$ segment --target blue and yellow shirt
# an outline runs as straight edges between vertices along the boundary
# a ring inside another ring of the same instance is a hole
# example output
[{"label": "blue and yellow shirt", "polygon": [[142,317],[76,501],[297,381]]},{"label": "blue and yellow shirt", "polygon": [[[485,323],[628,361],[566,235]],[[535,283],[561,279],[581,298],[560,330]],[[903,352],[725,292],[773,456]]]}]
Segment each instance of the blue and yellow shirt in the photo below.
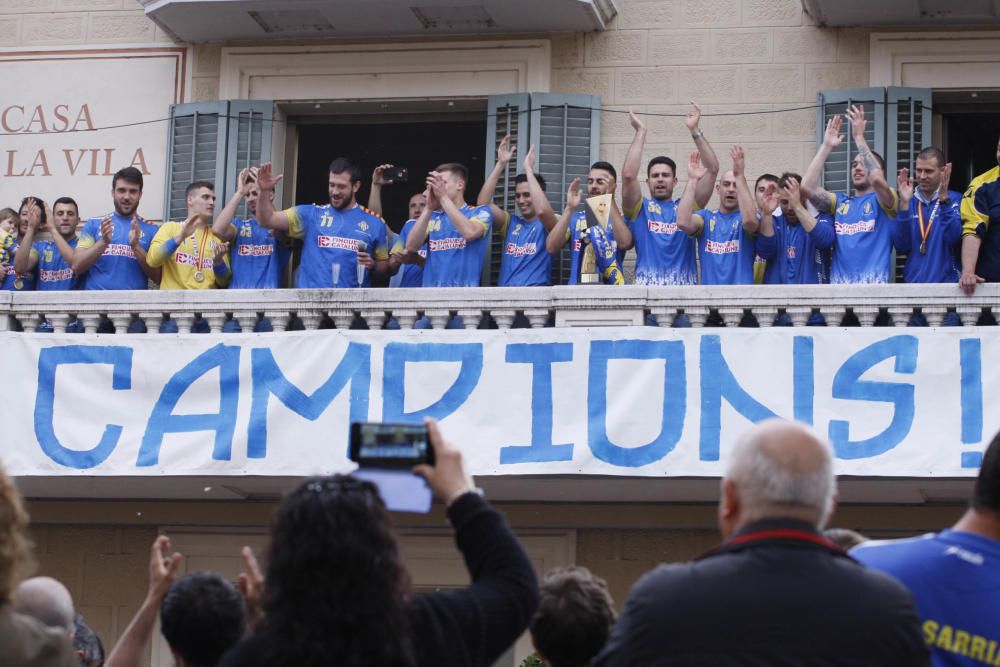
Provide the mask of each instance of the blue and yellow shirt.
[{"label": "blue and yellow shirt", "polygon": [[232,223],[236,235],[230,245],[230,261],[233,273],[229,289],[273,289],[281,286],[281,280],[291,255],[291,249],[287,244],[279,242],[272,231],[263,227],[253,218],[245,220],[236,218]]},{"label": "blue and yellow shirt", "polygon": [[[54,241],[50,240],[45,240],[33,243],[32,254],[38,257],[37,271],[38,275],[37,290],[42,291],[81,290],[83,281],[77,277],[63,257]],[[79,239],[75,236],[67,241],[71,248],[75,248],[78,244]]]},{"label": "blue and yellow shirt", "polygon": [[703,209],[692,214],[703,221],[703,227],[698,239],[698,246],[701,274],[701,283],[707,285],[754,284],[754,260],[756,253],[753,237],[744,230],[742,216],[738,209],[728,213],[717,210]]},{"label": "blue and yellow shirt", "polygon": [[[833,222],[835,240],[833,249],[830,282],[834,284],[857,284],[888,283],[891,275],[892,222],[895,217],[898,199],[893,190],[893,206],[888,209],[881,207],[875,192],[853,197],[831,193],[831,201],[835,212]],[[817,224],[826,224],[821,220]]]},{"label": "blue and yellow shirt", "polygon": [[[89,269],[84,277],[84,290],[123,290],[146,289],[148,281],[133,251],[128,239],[132,218],[124,218],[116,213],[111,216],[113,227],[111,240],[96,263]],[[77,249],[86,249],[94,246],[101,237],[100,227],[103,217],[96,217],[86,221],[80,234]],[[139,221],[141,247],[148,252],[151,242],[157,232],[157,225],[145,222],[140,216],[133,216]]]},{"label": "blue and yellow shirt", "polygon": [[542,286],[551,285],[551,256],[546,249],[547,231],[539,218],[529,221],[517,215],[505,214],[504,222],[499,226],[499,233],[504,239],[498,286]]},{"label": "blue and yellow shirt", "polygon": [[696,240],[679,228],[676,223],[676,212],[679,200],[658,200],[644,197],[633,209],[625,212],[625,220],[633,236],[636,254],[635,283],[642,285],[688,285],[697,284],[696,250]]},{"label": "blue and yellow shirt", "polygon": [[488,232],[493,223],[493,217],[489,205],[471,207],[463,203],[460,210],[468,219],[482,225],[484,233],[482,237],[471,241],[466,240],[457,229],[448,216],[441,210],[432,212],[428,221],[428,235],[427,242],[428,254],[423,273],[423,287],[468,287],[480,285],[483,262],[488,245]]},{"label": "blue and yellow shirt", "polygon": [[990,282],[1000,281],[1000,165],[976,177],[970,184],[963,197],[961,205],[961,213],[963,225],[963,235],[977,235],[982,241],[976,271],[978,275]]},{"label": "blue and yellow shirt", "polygon": [[377,261],[388,260],[387,231],[384,219],[356,203],[352,207],[341,211],[330,205],[299,205],[284,211],[289,221],[289,236],[303,240],[302,258],[295,286],[302,288],[371,287],[371,272],[366,270],[363,283],[358,283],[358,242],[366,243],[367,253]]}]

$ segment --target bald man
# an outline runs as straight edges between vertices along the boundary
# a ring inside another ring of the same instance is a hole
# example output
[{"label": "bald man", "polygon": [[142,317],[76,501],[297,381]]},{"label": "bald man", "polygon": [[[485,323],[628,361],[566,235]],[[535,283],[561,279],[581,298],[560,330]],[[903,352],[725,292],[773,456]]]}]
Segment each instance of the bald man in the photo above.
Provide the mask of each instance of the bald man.
[{"label": "bald man", "polygon": [[734,446],[722,485],[718,516],[723,543],[689,564],[662,565],[643,576],[631,590],[623,612],[607,644],[593,665],[928,665],[930,660],[920,632],[912,596],[895,580],[861,566],[819,533],[836,506],[836,484],[830,445],[802,425],[772,419],[754,427]]},{"label": "bald man", "polygon": [[50,577],[39,576],[25,580],[17,587],[14,597],[14,611],[34,618],[51,628],[58,628],[70,637],[73,637],[75,613],[71,595],[66,587],[58,581]]}]

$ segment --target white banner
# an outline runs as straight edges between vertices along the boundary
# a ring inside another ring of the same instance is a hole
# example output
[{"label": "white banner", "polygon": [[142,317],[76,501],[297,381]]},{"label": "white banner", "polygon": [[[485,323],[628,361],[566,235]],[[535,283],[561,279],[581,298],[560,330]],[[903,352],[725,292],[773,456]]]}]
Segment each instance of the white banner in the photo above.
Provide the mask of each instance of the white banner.
[{"label": "white banner", "polygon": [[685,329],[633,328],[484,331],[320,331],[276,334],[122,335],[1,334],[4,357],[0,376],[5,391],[0,459],[14,475],[298,475],[348,470],[347,437],[350,420],[413,421],[429,415],[440,419],[446,436],[466,451],[474,475],[575,474],[714,477],[722,474],[728,450],[750,423],[775,415],[810,423],[833,442],[841,475],[901,477],[969,477],[976,473],[985,446],[1000,425],[1000,374],[982,370],[1000,368],[1000,329]]}]

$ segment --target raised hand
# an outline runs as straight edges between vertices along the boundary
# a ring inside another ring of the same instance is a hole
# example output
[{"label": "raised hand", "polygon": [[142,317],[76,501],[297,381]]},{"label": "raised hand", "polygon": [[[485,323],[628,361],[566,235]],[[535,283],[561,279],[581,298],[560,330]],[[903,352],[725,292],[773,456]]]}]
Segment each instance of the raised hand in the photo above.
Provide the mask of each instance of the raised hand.
[{"label": "raised hand", "polygon": [[374,170],[372,178],[372,184],[381,186],[393,183],[393,180],[384,178],[384,170],[394,167],[394,165],[388,163],[377,166]]},{"label": "raised hand", "polygon": [[697,181],[704,177],[707,173],[707,168],[701,164],[701,159],[700,152],[696,151],[690,153],[689,158],[687,174],[690,181]]},{"label": "raised hand", "polygon": [[535,146],[531,145],[527,153],[524,158],[523,163],[524,168],[526,172],[534,172],[534,169],[536,161],[536,153]]},{"label": "raised hand", "polygon": [[136,246],[141,241],[141,230],[138,222],[134,217],[131,221],[128,237],[129,246]]},{"label": "raised hand", "polygon": [[149,595],[153,597],[162,598],[176,577],[177,571],[182,559],[182,555],[178,553],[169,554],[170,540],[167,536],[160,535],[154,542],[151,548],[149,567]]},{"label": "raised hand", "polygon": [[440,208],[440,203],[434,193],[434,191],[430,184],[430,179],[428,176],[427,182],[427,186],[424,192],[425,204],[425,209],[432,212]]},{"label": "raised hand", "polygon": [[241,551],[241,556],[244,562],[244,570],[238,577],[238,587],[245,601],[248,628],[252,630],[263,616],[262,599],[265,582],[264,576],[253,552],[249,546],[244,546]]},{"label": "raised hand", "polygon": [[733,172],[735,177],[739,178],[744,176],[745,172],[745,156],[742,146],[734,145],[730,152],[733,163]]},{"label": "raised hand", "polygon": [[25,210],[28,217],[28,225],[33,231],[37,231],[41,224],[41,209],[38,204],[38,200],[34,198],[29,198]]},{"label": "raised hand", "polygon": [[939,199],[944,199],[948,197],[949,188],[952,171],[952,162],[947,162],[942,169],[942,175],[938,195]]},{"label": "raised hand", "polygon": [[114,227],[110,214],[101,220],[100,227],[100,234],[105,243],[109,244],[111,243]]},{"label": "raised hand", "polygon": [[828,121],[824,134],[823,145],[831,149],[836,148],[843,141],[844,137],[841,133],[843,118],[841,115],[836,115]]},{"label": "raised hand", "polygon": [[261,191],[273,190],[276,186],[283,178],[283,174],[274,176],[271,163],[264,163],[258,168],[257,175],[257,182]]},{"label": "raised hand", "polygon": [[245,168],[240,171],[238,178],[238,191],[241,196],[246,196],[249,190],[250,181],[252,180],[252,172],[250,168]]},{"label": "raised hand", "polygon": [[846,112],[850,122],[852,135],[857,140],[864,137],[864,133],[867,123],[863,106],[857,105],[850,105]]},{"label": "raised hand", "polygon": [[629,111],[629,121],[632,128],[637,132],[642,131],[646,129],[644,122],[638,118],[638,117],[630,106]]},{"label": "raised hand", "polygon": [[508,134],[501,139],[497,149],[497,161],[506,165],[513,158],[516,151],[516,146],[512,147],[510,146],[511,135]]},{"label": "raised hand", "polygon": [[768,183],[762,196],[763,202],[761,213],[765,215],[770,215],[778,208],[780,201],[780,195],[777,186],[773,183]]},{"label": "raised hand", "polygon": [[794,178],[790,177],[786,179],[786,185],[781,188],[781,192],[790,202],[794,206],[802,202],[801,195],[801,186],[799,181]]},{"label": "raised hand", "polygon": [[580,178],[576,178],[571,183],[567,191],[566,205],[573,209],[577,208],[581,203],[582,199],[582,192],[580,188],[581,180]]},{"label": "raised hand", "polygon": [[447,197],[446,188],[446,183],[444,178],[438,171],[433,171],[429,173],[427,180],[427,186],[433,193],[436,200],[440,202]]},{"label": "raised hand", "polygon": [[914,186],[907,167],[903,167],[898,173],[897,178],[897,190],[899,198],[899,208],[907,208],[914,192]]},{"label": "raised hand", "polygon": [[686,114],[685,123],[688,129],[693,133],[698,129],[701,115],[701,109],[692,99],[691,103],[692,109]]},{"label": "raised hand", "polygon": [[224,261],[222,260],[228,252],[229,248],[229,244],[224,242],[220,242],[216,244],[213,260],[213,266],[217,266]]},{"label": "raised hand", "polygon": [[423,464],[414,467],[413,472],[425,479],[438,498],[449,504],[465,493],[474,490],[475,486],[471,477],[465,469],[463,457],[461,451],[445,441],[438,428],[437,420],[425,418],[429,437],[435,456],[435,466]]},{"label": "raised hand", "polygon": [[193,214],[187,218],[182,225],[182,229],[180,233],[180,240],[181,242],[193,234],[198,223],[202,217],[200,214]]}]

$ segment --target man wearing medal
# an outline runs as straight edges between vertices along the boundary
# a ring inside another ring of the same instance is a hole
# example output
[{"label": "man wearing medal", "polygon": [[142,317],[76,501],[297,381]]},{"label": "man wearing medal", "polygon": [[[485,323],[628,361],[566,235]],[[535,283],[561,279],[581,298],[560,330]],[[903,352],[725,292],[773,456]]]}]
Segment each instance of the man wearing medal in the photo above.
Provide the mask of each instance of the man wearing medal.
[{"label": "man wearing medal", "polygon": [[954,255],[954,247],[960,241],[962,233],[960,210],[961,193],[948,191],[952,163],[945,163],[943,153],[935,147],[923,148],[916,158],[914,168],[915,179],[910,178],[909,169],[904,167],[898,174],[899,211],[893,227],[893,244],[897,252],[907,255],[904,271],[904,280],[908,283],[934,283],[957,282],[960,274]]},{"label": "man wearing medal", "polygon": [[187,218],[183,223],[165,222],[153,238],[147,257],[148,264],[153,267],[162,267],[161,289],[207,289],[225,287],[229,282],[231,275],[228,254],[228,245],[212,232],[211,224],[215,201],[214,185],[206,181],[195,181],[186,188]]}]

